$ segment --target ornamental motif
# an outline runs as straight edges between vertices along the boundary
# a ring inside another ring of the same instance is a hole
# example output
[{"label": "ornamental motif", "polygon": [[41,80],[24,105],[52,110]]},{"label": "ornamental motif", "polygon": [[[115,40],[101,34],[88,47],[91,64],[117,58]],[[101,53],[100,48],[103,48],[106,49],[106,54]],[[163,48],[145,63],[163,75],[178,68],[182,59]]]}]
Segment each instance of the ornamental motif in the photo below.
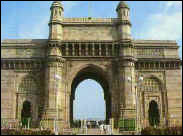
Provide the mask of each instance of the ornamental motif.
[{"label": "ornamental motif", "polygon": [[164,56],[164,50],[162,49],[137,49],[137,56]]},{"label": "ornamental motif", "polygon": [[59,48],[55,47],[52,47],[48,49],[48,56],[62,56],[62,54]]},{"label": "ornamental motif", "polygon": [[35,81],[32,77],[28,76],[24,78],[21,82],[19,86],[18,91],[22,93],[36,93],[37,89],[37,85]]},{"label": "ornamental motif", "polygon": [[154,78],[148,78],[144,80],[143,87],[143,91],[151,92],[154,91],[154,92],[161,91],[161,86],[158,80]]}]

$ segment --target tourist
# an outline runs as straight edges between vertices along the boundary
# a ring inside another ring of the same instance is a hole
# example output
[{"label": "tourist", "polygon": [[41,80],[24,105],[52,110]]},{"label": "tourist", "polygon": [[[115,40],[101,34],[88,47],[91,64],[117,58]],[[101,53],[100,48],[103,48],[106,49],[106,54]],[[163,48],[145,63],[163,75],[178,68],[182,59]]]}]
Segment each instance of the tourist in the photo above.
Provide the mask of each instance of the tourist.
[{"label": "tourist", "polygon": [[104,125],[102,124],[101,123],[100,128],[101,134],[103,134],[104,129]]}]

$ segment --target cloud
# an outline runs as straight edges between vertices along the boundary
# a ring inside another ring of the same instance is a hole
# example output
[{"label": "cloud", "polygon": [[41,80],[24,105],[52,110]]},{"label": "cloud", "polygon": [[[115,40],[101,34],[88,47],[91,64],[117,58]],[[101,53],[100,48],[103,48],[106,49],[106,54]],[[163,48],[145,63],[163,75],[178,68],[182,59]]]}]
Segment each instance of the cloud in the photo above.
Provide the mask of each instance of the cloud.
[{"label": "cloud", "polygon": [[178,6],[182,6],[182,1],[167,1],[166,6],[166,7],[170,8],[171,7]]},{"label": "cloud", "polygon": [[46,16],[38,23],[34,24],[35,25],[31,27],[31,28],[26,25],[21,26],[20,31],[19,29],[18,37],[22,39],[26,38],[27,39],[47,39],[48,37],[48,31],[49,29],[48,24],[49,18],[50,17]]},{"label": "cloud", "polygon": [[171,15],[165,14],[157,14],[151,15],[149,19],[148,18],[149,26],[149,27],[144,34],[146,35],[143,37],[150,39],[167,40],[178,40],[182,38],[182,13],[180,12],[178,12]]},{"label": "cloud", "polygon": [[[27,39],[47,39],[49,34],[48,35],[49,29],[48,24],[50,16],[46,14],[41,14],[43,15],[40,15],[42,19],[39,20],[40,22],[35,23],[31,28],[27,26],[27,24],[21,26],[21,28],[19,30],[18,37],[22,39],[26,38]],[[65,14],[69,14],[67,13],[72,12],[72,8],[80,4],[79,2],[75,1],[64,1],[63,3],[62,1],[65,10],[64,13]]]},{"label": "cloud", "polygon": [[135,34],[135,38],[145,39],[160,40],[182,40],[182,10],[180,10],[180,8],[175,9],[177,10],[170,9],[173,7],[183,3],[170,1],[168,2],[162,4],[164,4],[164,8],[158,13],[154,14],[152,14],[144,21],[146,22],[144,26],[144,27],[140,33],[139,35]]},{"label": "cloud", "polygon": [[71,11],[73,7],[79,5],[81,3],[77,1],[64,1],[63,3],[64,7],[64,10],[65,8],[67,12],[70,12],[70,9]]}]

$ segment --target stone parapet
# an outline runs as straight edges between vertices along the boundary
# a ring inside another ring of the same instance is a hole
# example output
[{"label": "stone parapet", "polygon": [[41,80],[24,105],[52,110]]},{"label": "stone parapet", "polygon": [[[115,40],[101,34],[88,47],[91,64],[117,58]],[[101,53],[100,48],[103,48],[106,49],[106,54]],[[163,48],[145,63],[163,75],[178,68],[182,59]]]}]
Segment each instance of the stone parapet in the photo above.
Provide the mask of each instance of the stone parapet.
[{"label": "stone parapet", "polygon": [[98,25],[100,24],[107,25],[111,24],[109,25],[122,24],[120,23],[124,24],[128,24],[132,25],[131,24],[128,20],[123,20],[119,18],[93,18],[87,17],[89,18],[63,18],[62,24],[66,25],[71,24],[87,24],[85,25],[90,24],[94,24],[92,25],[96,24]]}]

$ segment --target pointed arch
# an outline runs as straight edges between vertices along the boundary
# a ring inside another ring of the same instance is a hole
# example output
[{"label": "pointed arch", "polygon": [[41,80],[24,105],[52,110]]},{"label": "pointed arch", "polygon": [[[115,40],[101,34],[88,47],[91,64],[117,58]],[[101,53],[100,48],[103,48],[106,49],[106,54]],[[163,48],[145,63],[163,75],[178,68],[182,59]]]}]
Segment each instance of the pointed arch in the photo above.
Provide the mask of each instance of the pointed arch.
[{"label": "pointed arch", "polygon": [[75,98],[75,92],[78,85],[83,81],[87,79],[92,79],[99,83],[103,89],[104,91],[104,99],[106,102],[106,121],[109,122],[109,118],[111,117],[111,93],[109,89],[109,81],[107,77],[107,73],[105,72],[104,68],[100,67],[101,66],[90,64],[86,64],[88,65],[84,65],[75,71],[73,72],[75,73],[74,76],[72,75],[71,89],[70,102],[70,122],[72,125],[73,121],[73,101]]},{"label": "pointed arch", "polygon": [[144,91],[150,91],[161,92],[163,90],[163,86],[161,80],[156,77],[157,76],[151,75],[150,76],[146,76],[144,79],[143,83],[144,89]]},{"label": "pointed arch", "polygon": [[24,93],[28,93],[29,95],[29,93],[33,94],[37,94],[38,92],[38,83],[36,79],[31,75],[27,75],[24,77],[23,78],[20,83],[18,89],[19,92]]},{"label": "pointed arch", "polygon": [[150,100],[148,113],[149,117],[148,115],[149,119],[149,124],[152,126],[159,126],[160,120],[160,115],[158,103],[154,100],[152,100],[151,102]]}]

